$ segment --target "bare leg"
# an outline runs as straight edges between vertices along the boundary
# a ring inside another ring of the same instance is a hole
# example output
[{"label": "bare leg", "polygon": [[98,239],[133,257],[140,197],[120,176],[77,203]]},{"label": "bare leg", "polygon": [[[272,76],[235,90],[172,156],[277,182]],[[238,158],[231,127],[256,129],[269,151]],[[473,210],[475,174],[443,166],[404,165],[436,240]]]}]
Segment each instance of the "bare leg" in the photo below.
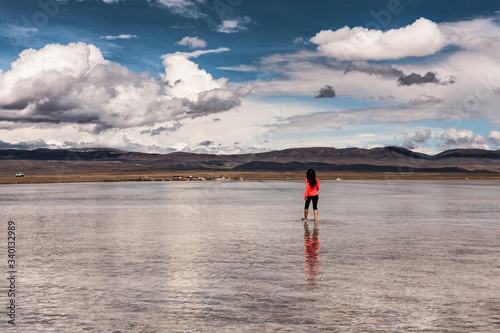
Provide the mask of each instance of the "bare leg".
[{"label": "bare leg", "polygon": [[314,209],[314,221],[317,222],[318,212],[317,208],[315,211]]},{"label": "bare leg", "polygon": [[307,221],[308,211],[308,209],[304,209],[304,220]]}]

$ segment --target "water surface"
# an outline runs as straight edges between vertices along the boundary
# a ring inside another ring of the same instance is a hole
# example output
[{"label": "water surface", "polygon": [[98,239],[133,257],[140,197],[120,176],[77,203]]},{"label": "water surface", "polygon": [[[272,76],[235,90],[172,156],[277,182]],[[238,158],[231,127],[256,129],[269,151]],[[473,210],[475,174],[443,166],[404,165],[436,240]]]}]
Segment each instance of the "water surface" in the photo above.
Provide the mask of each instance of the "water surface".
[{"label": "water surface", "polygon": [[[18,286],[16,332],[363,332],[452,332],[491,332],[500,330],[500,210],[498,198],[500,181],[324,181],[320,183],[319,223],[302,223],[304,182],[266,181],[239,182],[163,182],[97,183],[0,186],[3,226],[11,219],[17,223]],[[9,328],[4,317],[0,323],[2,331]],[[7,303],[3,293],[0,302]]]}]

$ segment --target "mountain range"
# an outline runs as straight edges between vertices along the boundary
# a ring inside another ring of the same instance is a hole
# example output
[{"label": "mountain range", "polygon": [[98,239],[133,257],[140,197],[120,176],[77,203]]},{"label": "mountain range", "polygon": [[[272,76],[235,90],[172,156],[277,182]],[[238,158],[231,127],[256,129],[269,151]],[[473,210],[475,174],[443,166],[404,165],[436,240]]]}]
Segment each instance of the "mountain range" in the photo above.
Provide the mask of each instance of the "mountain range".
[{"label": "mountain range", "polygon": [[347,148],[339,149],[327,147],[316,147],[312,148],[296,148],[252,154],[243,154],[221,155],[178,152],[166,154],[152,154],[104,148],[15,150],[11,149],[0,150],[0,170],[11,172],[16,168],[43,169],[45,165],[53,168],[57,165],[79,169],[84,167],[86,171],[105,172],[136,171],[147,169],[153,171],[173,170],[180,171],[196,170],[245,171],[298,171],[312,168],[323,171],[368,172],[500,172],[500,150],[464,149],[447,150],[435,155],[429,155],[415,152],[399,147],[388,147],[367,149],[359,148]]}]

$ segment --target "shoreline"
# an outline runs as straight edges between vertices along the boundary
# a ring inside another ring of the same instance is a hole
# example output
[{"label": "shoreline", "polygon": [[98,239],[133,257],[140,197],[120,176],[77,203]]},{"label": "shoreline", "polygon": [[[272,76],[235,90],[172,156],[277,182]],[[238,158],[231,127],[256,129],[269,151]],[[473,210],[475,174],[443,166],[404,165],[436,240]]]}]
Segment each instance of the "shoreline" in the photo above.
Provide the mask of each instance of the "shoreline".
[{"label": "shoreline", "polygon": [[[20,177],[0,175],[0,185],[27,184],[69,183],[92,182],[118,182],[141,181],[187,181],[191,175],[190,181],[205,181],[197,178],[201,177],[208,181],[272,180],[305,180],[305,172],[288,172],[284,171],[256,172],[214,171],[178,171],[180,172],[168,171],[170,172],[142,173],[99,173],[77,174],[41,174],[27,175]],[[410,172],[406,173],[374,172],[318,172],[318,177],[323,180],[441,180],[500,180],[500,173],[424,173]],[[173,175],[182,176],[182,179],[178,180],[173,179]]]}]

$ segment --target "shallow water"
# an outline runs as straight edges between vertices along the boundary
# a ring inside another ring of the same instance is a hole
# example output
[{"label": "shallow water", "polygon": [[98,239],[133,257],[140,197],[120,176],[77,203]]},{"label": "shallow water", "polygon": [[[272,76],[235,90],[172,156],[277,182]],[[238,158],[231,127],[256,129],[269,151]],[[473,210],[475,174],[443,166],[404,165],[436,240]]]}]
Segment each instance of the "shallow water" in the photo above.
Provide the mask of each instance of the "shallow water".
[{"label": "shallow water", "polygon": [[[16,221],[16,305],[16,332],[364,332],[447,332],[491,332],[500,330],[500,181],[321,181],[318,225],[303,223],[303,183],[279,181],[246,182],[163,182],[99,183],[0,186],[1,218],[6,242],[8,220]],[[0,331],[8,331],[10,327],[4,314],[0,321]],[[6,293],[1,293],[0,302],[7,306]]]}]

